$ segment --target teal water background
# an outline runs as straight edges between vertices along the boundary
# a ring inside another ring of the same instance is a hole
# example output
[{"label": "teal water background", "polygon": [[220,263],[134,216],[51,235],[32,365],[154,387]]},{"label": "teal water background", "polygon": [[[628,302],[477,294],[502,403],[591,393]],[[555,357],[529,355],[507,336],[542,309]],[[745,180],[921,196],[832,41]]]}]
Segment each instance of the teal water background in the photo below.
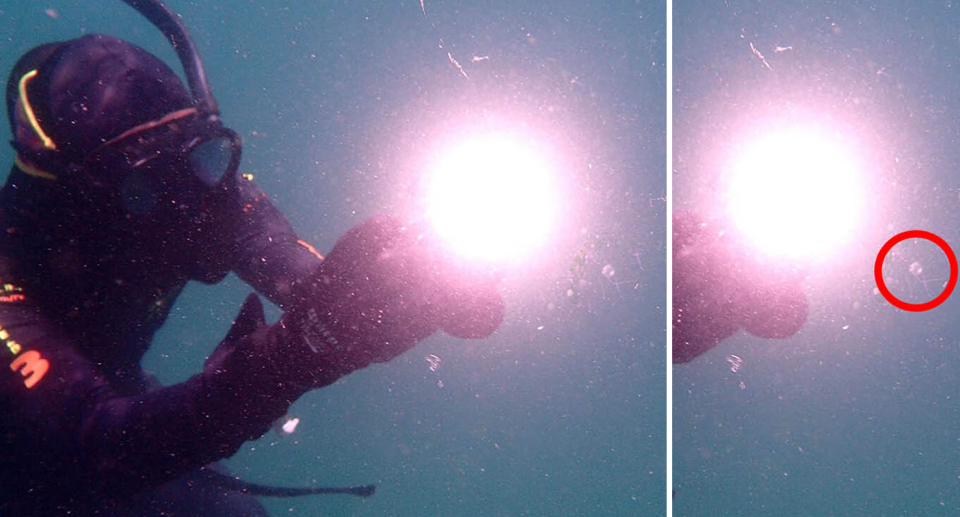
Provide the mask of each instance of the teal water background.
[{"label": "teal water background", "polygon": [[[721,196],[716,156],[753,119],[805,110],[846,122],[866,144],[867,180],[875,189],[856,237],[848,243],[844,258],[811,267],[806,288],[812,314],[800,332],[788,340],[763,340],[739,334],[688,365],[674,366],[674,514],[678,516],[912,516],[957,515],[960,510],[960,344],[957,322],[958,294],[931,312],[909,313],[896,309],[876,292],[872,266],[883,243],[903,230],[922,229],[939,234],[956,250],[960,243],[960,222],[957,123],[960,118],[960,11],[952,2],[769,1],[674,1],[675,155],[675,206],[710,213]],[[896,247],[884,263],[884,275],[894,294],[912,303],[926,302],[940,292],[948,272],[945,256],[929,242],[911,241]],[[728,356],[743,360],[735,373]],[[811,199],[810,211],[821,208]]]},{"label": "teal water background", "polygon": [[[564,181],[570,187],[562,242],[504,283],[508,319],[493,337],[472,343],[437,335],[393,362],[357,372],[330,387],[304,396],[289,412],[302,420],[292,437],[273,433],[245,446],[228,464],[247,480],[282,485],[377,483],[379,490],[374,498],[320,497],[265,501],[273,515],[509,516],[663,515],[665,504],[665,306],[665,5],[645,2],[424,2],[415,2],[170,2],[191,30],[200,49],[225,122],[245,138],[243,171],[252,172],[303,237],[325,252],[346,229],[377,212],[391,212],[416,181],[416,159],[445,126],[467,125],[489,113],[523,118],[529,126],[550,127],[565,155]],[[155,53],[179,72],[175,56],[158,32],[120,1],[63,1],[0,4],[0,69],[9,70],[19,54],[40,43],[99,31],[127,39]],[[195,373],[225,333],[248,288],[233,276],[217,286],[189,285],[143,363],[166,383],[180,382]],[[442,359],[437,371],[430,371],[429,353]],[[454,66],[447,53],[461,64],[469,79]]]}]

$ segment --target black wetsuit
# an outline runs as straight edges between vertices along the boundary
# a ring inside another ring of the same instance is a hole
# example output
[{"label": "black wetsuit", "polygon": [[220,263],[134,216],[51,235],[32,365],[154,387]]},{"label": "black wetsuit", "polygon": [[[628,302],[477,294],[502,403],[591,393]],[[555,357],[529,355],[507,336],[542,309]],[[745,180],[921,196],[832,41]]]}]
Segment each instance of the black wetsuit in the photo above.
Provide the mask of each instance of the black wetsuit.
[{"label": "black wetsuit", "polygon": [[57,515],[266,515],[253,499],[192,481],[200,467],[233,455],[243,442],[261,436],[292,402],[288,394],[268,390],[239,407],[210,389],[206,372],[174,386],[154,387],[138,365],[184,284],[189,280],[218,281],[229,269],[281,308],[289,304],[289,284],[312,273],[322,260],[311,248],[299,242],[288,222],[252,182],[241,181],[236,206],[230,206],[225,244],[207,251],[206,270],[191,271],[186,262],[174,267],[151,260],[153,251],[176,244],[163,231],[124,242],[139,242],[140,249],[118,247],[109,241],[112,228],[73,225],[58,207],[31,202],[32,191],[50,187],[14,168],[0,194],[0,356],[4,358],[0,375],[0,516]]}]

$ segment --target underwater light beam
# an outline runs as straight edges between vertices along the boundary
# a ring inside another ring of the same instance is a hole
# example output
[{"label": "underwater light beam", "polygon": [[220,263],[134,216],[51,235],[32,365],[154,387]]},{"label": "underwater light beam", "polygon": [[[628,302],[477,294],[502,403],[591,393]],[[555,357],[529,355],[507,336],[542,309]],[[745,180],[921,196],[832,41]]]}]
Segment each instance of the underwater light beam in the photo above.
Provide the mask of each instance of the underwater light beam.
[{"label": "underwater light beam", "polygon": [[492,133],[465,139],[442,151],[426,176],[426,216],[434,230],[454,253],[466,259],[500,263],[520,262],[546,243],[551,232],[557,208],[554,172],[546,158],[532,142],[507,133]]},{"label": "underwater light beam", "polygon": [[849,241],[858,226],[864,193],[861,168],[851,148],[835,134],[810,126],[793,126],[774,130],[748,143],[732,161],[727,211],[737,228],[757,249],[771,256],[792,259],[820,261],[834,255]]}]

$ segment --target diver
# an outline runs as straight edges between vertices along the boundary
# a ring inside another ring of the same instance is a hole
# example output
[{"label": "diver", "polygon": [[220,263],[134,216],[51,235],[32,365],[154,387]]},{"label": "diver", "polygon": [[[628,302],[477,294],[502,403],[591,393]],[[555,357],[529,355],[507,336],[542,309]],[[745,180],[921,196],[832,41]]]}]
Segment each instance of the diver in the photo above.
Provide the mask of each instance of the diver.
[{"label": "diver", "polygon": [[765,338],[786,338],[797,333],[807,319],[808,303],[801,286],[802,280],[795,271],[775,269],[740,250],[744,247],[734,244],[729,234],[700,219],[698,215],[685,211],[675,211],[673,218],[673,328],[672,348],[674,364],[690,362],[742,329],[755,336]]},{"label": "diver", "polygon": [[[496,284],[448,274],[416,231],[381,215],[348,230],[325,258],[297,237],[290,224],[249,177],[238,173],[242,140],[221,122],[195,47],[178,18],[159,1],[127,0],[162,30],[178,52],[191,90],[159,59],[133,44],[101,34],[38,46],[21,57],[8,77],[6,103],[16,156],[0,198],[0,353],[4,358],[0,386],[0,515],[200,516],[266,516],[266,511],[252,496],[326,492],[370,495],[372,487],[286,490],[248,485],[227,476],[216,463],[234,454],[244,442],[258,438],[304,393],[330,384],[356,370],[392,359],[440,329],[463,339],[488,336],[501,324],[504,308]],[[218,282],[231,271],[284,311],[277,324],[265,324],[260,298],[251,293],[229,331],[199,373],[179,385],[159,386],[138,364],[187,281]]]}]

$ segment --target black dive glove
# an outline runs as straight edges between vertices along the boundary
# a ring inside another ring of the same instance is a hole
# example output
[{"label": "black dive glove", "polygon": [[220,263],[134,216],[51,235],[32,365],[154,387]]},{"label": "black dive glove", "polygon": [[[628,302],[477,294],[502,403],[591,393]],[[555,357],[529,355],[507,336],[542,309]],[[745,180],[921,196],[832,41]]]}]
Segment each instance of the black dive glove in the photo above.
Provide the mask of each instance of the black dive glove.
[{"label": "black dive glove", "polygon": [[277,331],[299,359],[292,368],[295,378],[309,387],[323,386],[350,372],[367,366],[373,362],[387,362],[414,346],[419,341],[442,329],[458,337],[477,338],[487,336],[498,327],[503,317],[503,301],[492,281],[472,281],[451,273],[417,233],[385,215],[367,220],[350,230],[340,239],[314,275],[293,287],[296,299],[294,307],[280,319]]},{"label": "black dive glove", "polygon": [[693,213],[678,210],[673,217],[673,362],[688,362],[742,329],[760,338],[786,338],[796,333],[806,321],[808,308],[800,274],[757,259],[748,251],[742,250],[721,232],[706,225]]},{"label": "black dive glove", "polygon": [[478,338],[491,334],[503,319],[504,306],[493,280],[473,280],[449,273],[418,235],[388,217],[371,218],[345,233],[312,276],[293,285],[293,306],[275,325],[264,324],[262,307],[255,295],[248,298],[228,336],[205,365],[204,375],[207,398],[224,411],[253,419],[251,437],[266,431],[272,419],[280,417],[288,404],[308,390],[330,384],[346,374],[375,362],[386,362],[414,346],[419,341],[442,329],[457,337]]}]

